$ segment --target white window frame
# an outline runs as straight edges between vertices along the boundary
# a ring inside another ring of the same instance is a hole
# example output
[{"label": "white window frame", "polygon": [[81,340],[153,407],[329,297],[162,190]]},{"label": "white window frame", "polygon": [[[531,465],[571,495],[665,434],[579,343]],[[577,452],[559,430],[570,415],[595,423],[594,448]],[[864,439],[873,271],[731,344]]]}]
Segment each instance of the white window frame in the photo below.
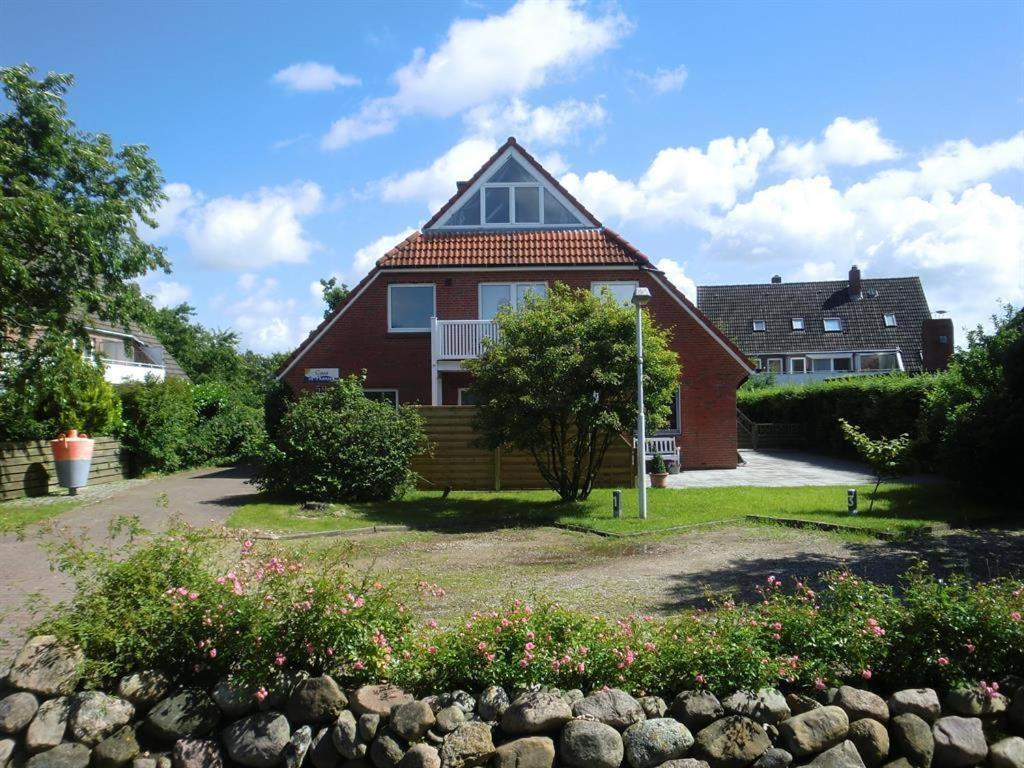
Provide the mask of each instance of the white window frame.
[{"label": "white window frame", "polygon": [[884,327],[889,328],[893,328],[898,326],[897,318],[895,313],[885,313],[883,316]]},{"label": "white window frame", "polygon": [[399,390],[396,388],[388,388],[364,388],[363,391],[364,395],[367,393],[394,393],[394,404],[396,411],[400,405],[399,394]]},{"label": "white window frame", "polygon": [[[807,373],[807,359],[803,357],[793,357],[789,359],[789,374],[798,374]],[[795,365],[793,365],[798,362],[800,362],[802,366],[802,370],[799,371],[795,370]]]},{"label": "white window frame", "polygon": [[414,283],[397,282],[388,284],[387,293],[387,325],[388,333],[416,333],[429,332],[431,329],[429,321],[425,327],[419,328],[394,328],[392,322],[392,289],[395,287],[403,288],[422,287],[428,287],[432,289],[432,306],[431,317],[436,317],[436,285],[433,283]]},{"label": "white window frame", "polygon": [[[478,308],[477,319],[482,320],[493,320],[493,318],[483,318],[482,305],[482,290],[484,286],[509,286],[510,299],[516,303],[517,287],[525,285],[530,286],[543,285],[545,289],[545,296],[548,288],[548,281],[530,280],[528,281],[491,281],[478,283]],[[514,309],[518,309],[517,305]]]},{"label": "white window frame", "polygon": [[[634,293],[639,286],[639,281],[625,281],[602,280],[598,281],[592,281],[590,287],[591,293],[596,296],[600,297],[602,288],[606,286],[610,289],[614,286],[627,286],[631,287]],[[625,303],[630,306],[631,301]]]},{"label": "white window frame", "polygon": [[[752,332],[766,332],[766,320],[761,319],[759,320],[752,320],[751,322]],[[760,324],[760,327],[757,326]]]},{"label": "white window frame", "polygon": [[[835,317],[829,317],[822,320],[823,326],[823,332],[830,333],[839,333],[843,332],[843,326],[841,318]],[[834,329],[830,329],[827,324],[831,321],[838,323],[838,328]]]},{"label": "white window frame", "polygon": [[791,329],[794,331],[805,331],[805,321],[803,317],[792,317],[791,320]]},{"label": "white window frame", "polygon": [[[766,371],[769,373],[774,373],[781,376],[785,371],[784,361],[782,357],[768,357],[766,360]],[[772,371],[772,365],[773,361],[778,362],[778,371]]]},{"label": "white window frame", "polygon": [[676,413],[676,421],[677,429],[668,428],[659,430],[654,434],[657,436],[678,436],[682,434],[682,423],[681,404],[682,398],[681,387],[677,387],[673,395],[673,397]]},{"label": "white window frame", "polygon": [[468,392],[470,388],[468,387],[458,387],[457,390],[457,406],[473,407],[472,404],[467,404],[463,403],[463,394]]}]

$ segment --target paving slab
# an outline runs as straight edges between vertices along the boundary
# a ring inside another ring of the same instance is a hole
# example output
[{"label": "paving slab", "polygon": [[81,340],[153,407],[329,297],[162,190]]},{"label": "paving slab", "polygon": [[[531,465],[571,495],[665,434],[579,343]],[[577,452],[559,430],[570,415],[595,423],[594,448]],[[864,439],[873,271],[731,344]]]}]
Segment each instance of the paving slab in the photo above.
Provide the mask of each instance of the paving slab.
[{"label": "paving slab", "polygon": [[733,470],[688,470],[668,477],[668,486],[672,488],[691,488],[757,486],[766,487],[858,485],[875,482],[867,465],[852,461],[797,451],[757,451],[744,449],[738,452],[745,462]]}]

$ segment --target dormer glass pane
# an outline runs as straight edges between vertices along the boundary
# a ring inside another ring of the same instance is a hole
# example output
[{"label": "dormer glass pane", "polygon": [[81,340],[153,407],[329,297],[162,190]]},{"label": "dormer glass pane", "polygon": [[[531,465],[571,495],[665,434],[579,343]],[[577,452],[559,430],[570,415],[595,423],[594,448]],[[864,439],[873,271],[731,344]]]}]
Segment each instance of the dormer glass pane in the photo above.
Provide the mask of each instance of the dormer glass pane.
[{"label": "dormer glass pane", "polygon": [[515,201],[515,214],[517,223],[540,223],[540,187],[514,187]]},{"label": "dormer glass pane", "polygon": [[517,162],[513,158],[509,157],[503,165],[489,178],[488,183],[507,183],[536,182],[536,179],[530,174]]},{"label": "dormer glass pane", "polygon": [[563,205],[551,194],[545,189],[544,198],[544,222],[547,224],[580,224],[579,220]]},{"label": "dormer glass pane", "polygon": [[480,192],[478,191],[471,195],[467,200],[447,221],[446,226],[480,226]]},{"label": "dormer glass pane", "polygon": [[487,224],[506,223],[510,223],[510,188],[506,187],[501,187],[491,188],[489,187],[485,189],[485,220]]}]

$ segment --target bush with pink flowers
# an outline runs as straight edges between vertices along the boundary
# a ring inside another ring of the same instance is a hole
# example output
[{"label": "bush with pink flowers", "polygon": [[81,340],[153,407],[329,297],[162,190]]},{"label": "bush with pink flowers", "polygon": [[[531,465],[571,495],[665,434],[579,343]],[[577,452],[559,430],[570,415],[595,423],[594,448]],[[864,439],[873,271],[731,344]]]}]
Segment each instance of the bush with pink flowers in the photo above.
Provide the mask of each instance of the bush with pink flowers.
[{"label": "bush with pink flowers", "polygon": [[[759,586],[760,599],[750,604],[724,599],[667,617],[637,616],[616,619],[567,609],[541,599],[517,599],[500,609],[440,623],[406,607],[393,586],[351,572],[332,549],[302,563],[273,543],[217,538],[183,529],[126,553],[91,552],[69,543],[59,551],[58,563],[78,580],[78,595],[39,628],[81,646],[87,658],[87,683],[100,684],[139,669],[157,669],[192,681],[230,676],[257,691],[271,689],[288,672],[328,673],[345,684],[391,681],[417,691],[479,690],[493,683],[511,689],[537,684],[591,690],[607,685],[635,692],[666,694],[693,687],[722,692],[767,686],[798,690],[847,683],[884,690],[926,685],[941,688],[999,678],[1024,669],[1024,584],[1005,578],[979,584],[962,579],[937,580],[921,569],[907,573],[898,591],[843,571],[788,585],[771,575]],[[406,592],[443,598],[443,588],[422,581]]]}]

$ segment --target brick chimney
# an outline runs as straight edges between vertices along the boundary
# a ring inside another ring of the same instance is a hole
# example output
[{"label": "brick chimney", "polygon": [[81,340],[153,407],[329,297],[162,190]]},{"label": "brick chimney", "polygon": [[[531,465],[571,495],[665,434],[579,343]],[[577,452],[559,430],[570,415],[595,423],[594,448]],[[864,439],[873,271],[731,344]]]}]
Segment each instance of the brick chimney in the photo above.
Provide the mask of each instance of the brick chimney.
[{"label": "brick chimney", "polygon": [[774,284],[781,284],[782,280],[781,276],[777,274],[771,278],[771,283]]},{"label": "brick chimney", "polygon": [[952,320],[948,318],[932,318],[923,320],[921,332],[922,364],[924,370],[929,372],[944,370],[947,366],[953,351],[954,329]]},{"label": "brick chimney", "polygon": [[860,298],[862,293],[861,273],[857,265],[853,265],[850,269],[849,274],[849,294],[851,298]]}]

